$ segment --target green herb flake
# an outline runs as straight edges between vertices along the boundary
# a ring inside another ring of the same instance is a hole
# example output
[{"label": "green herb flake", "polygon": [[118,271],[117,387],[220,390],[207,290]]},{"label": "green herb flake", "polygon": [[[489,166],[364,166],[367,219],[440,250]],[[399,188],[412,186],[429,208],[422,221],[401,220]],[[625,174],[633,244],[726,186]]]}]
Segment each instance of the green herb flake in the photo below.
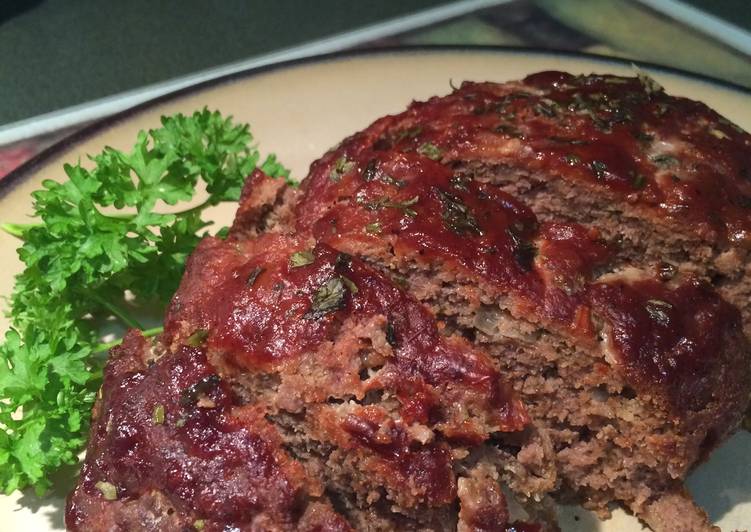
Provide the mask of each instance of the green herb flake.
[{"label": "green herb flake", "polygon": [[670,318],[668,311],[673,310],[673,305],[666,301],[654,299],[651,299],[646,302],[645,307],[646,311],[653,320],[662,325],[668,325],[670,322]]},{"label": "green herb flake", "polygon": [[382,228],[380,222],[376,221],[377,222],[370,223],[365,226],[365,232],[368,234],[376,235],[381,233],[382,232]]},{"label": "green herb flake", "polygon": [[156,425],[160,425],[164,423],[165,419],[165,409],[163,405],[159,404],[154,407],[152,414],[152,422]]},{"label": "green herb flake", "polygon": [[640,83],[644,89],[648,96],[663,92],[664,88],[656,81],[650,76],[635,65],[632,64],[632,68],[635,72]]},{"label": "green herb flake", "polygon": [[203,519],[199,519],[195,521],[194,520],[193,525],[194,529],[198,531],[202,531],[204,529],[205,525],[205,521]]},{"label": "green herb flake", "polygon": [[346,157],[340,157],[335,163],[332,169],[329,174],[329,179],[335,182],[339,182],[344,175],[354,168],[355,163],[353,161],[349,161]]},{"label": "green herb flake", "polygon": [[442,157],[442,153],[440,149],[435,145],[429,142],[421,144],[417,149],[417,152],[426,157],[433,160],[438,160]]},{"label": "green herb flake", "polygon": [[292,254],[289,259],[289,268],[297,268],[305,266],[313,263],[315,259],[313,252],[309,250],[304,250]]},{"label": "green herb flake", "polygon": [[203,345],[206,341],[209,335],[209,331],[204,329],[198,329],[191,334],[186,341],[186,345],[193,347],[199,347]]},{"label": "green herb flake", "polygon": [[634,175],[632,183],[634,189],[635,189],[639,190],[644,188],[646,184],[646,178],[643,174],[639,173],[638,173]]},{"label": "green herb flake", "polygon": [[103,481],[99,481],[95,483],[95,487],[100,491],[105,500],[112,501],[117,500],[117,490],[116,486],[109,482]]},{"label": "green herb flake", "polygon": [[556,117],[558,113],[557,110],[559,108],[559,104],[556,102],[547,98],[542,98],[535,104],[534,109],[535,114],[542,115],[547,117],[552,118]]},{"label": "green herb flake", "polygon": [[377,162],[375,159],[371,159],[367,164],[362,173],[363,179],[367,182],[371,182],[376,178],[377,174]]},{"label": "green herb flake", "polygon": [[595,176],[599,179],[603,179],[608,171],[608,168],[606,164],[597,160],[595,160],[590,163],[590,167]]},{"label": "green herb flake", "polygon": [[581,159],[577,156],[572,154],[569,154],[564,156],[564,161],[570,166],[575,166],[581,163]]},{"label": "green herb flake", "polygon": [[666,154],[651,156],[650,160],[658,166],[664,168],[666,168],[677,165],[679,163],[679,159],[672,155]]},{"label": "green herb flake", "polygon": [[358,294],[359,290],[355,283],[351,280],[345,276],[341,277],[343,283],[350,292],[353,295]]},{"label": "green herb flake", "polygon": [[641,142],[646,143],[650,143],[654,140],[654,136],[645,132],[641,131],[638,131],[634,133],[634,137]]},{"label": "green herb flake", "polygon": [[451,177],[450,182],[453,188],[465,192],[469,192],[469,185],[473,179],[467,175],[456,175]]},{"label": "green herb flake", "polygon": [[264,267],[256,266],[250,273],[246,281],[246,285],[249,287],[253,286],[260,275],[264,271]]},{"label": "green herb flake", "polygon": [[400,130],[394,137],[395,142],[400,142],[406,138],[410,138],[410,139],[418,137],[423,131],[423,127],[418,125],[413,127],[405,129]]},{"label": "green herb flake", "polygon": [[331,312],[338,310],[343,307],[346,287],[341,276],[335,276],[324,283],[317,291],[314,295],[311,302],[311,307],[306,316],[311,319],[317,319]]},{"label": "green herb flake", "polygon": [[470,210],[457,196],[439,189],[435,189],[443,208],[442,213],[442,218],[446,227],[458,235],[463,235],[467,233],[471,233],[480,236],[483,234],[476,219]]}]

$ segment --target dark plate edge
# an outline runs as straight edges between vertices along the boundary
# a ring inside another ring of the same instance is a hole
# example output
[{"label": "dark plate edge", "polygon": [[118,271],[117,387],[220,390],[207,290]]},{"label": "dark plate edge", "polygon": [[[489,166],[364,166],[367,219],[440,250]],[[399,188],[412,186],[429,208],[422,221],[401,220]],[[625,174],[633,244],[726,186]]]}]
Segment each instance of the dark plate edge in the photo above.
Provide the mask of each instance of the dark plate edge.
[{"label": "dark plate edge", "polygon": [[544,48],[489,45],[470,46],[462,45],[411,45],[395,47],[379,47],[339,51],[331,53],[294,59],[239,71],[185,87],[139,104],[99,120],[62,139],[39,153],[0,179],[0,200],[5,196],[19,183],[47,160],[104,130],[118,124],[132,116],[168,101],[215,86],[274,71],[306,64],[328,62],[341,59],[365,56],[411,54],[418,52],[496,52],[570,57],[626,66],[633,64],[641,68],[650,69],[680,76],[718,86],[751,96],[751,88],[702,74],[690,72],[682,69],[649,62],[575,51],[542,49]]}]

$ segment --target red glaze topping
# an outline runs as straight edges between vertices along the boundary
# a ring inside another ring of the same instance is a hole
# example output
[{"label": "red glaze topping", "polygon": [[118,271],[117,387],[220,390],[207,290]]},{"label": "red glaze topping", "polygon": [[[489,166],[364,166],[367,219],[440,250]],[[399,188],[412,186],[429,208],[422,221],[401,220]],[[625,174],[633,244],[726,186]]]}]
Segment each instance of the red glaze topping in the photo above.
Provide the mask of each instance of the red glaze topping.
[{"label": "red glaze topping", "polygon": [[[192,258],[184,281],[174,300],[165,324],[167,338],[182,335],[182,341],[196,331],[206,331],[207,346],[247,369],[282,368],[287,361],[316,348],[337,335],[344,320],[366,321],[375,315],[386,316],[385,334],[394,352],[394,357],[375,378],[368,379],[363,391],[387,386],[403,397],[405,420],[427,422],[445,400],[435,394],[446,386],[459,386],[466,402],[469,393],[491,413],[490,417],[501,430],[520,430],[527,422],[527,415],[505,386],[487,356],[470,348],[468,344],[441,337],[432,314],[387,278],[368,267],[360,260],[338,252],[324,244],[307,251],[305,241],[269,236],[251,242],[252,250],[237,250],[232,243],[206,239]],[[216,275],[206,270],[212,265],[218,265]]]},{"label": "red glaze topping", "polygon": [[[472,180],[456,170],[453,161],[493,160],[534,167],[567,179],[586,180],[618,193],[636,194],[635,199],[678,213],[668,196],[684,188],[670,179],[666,189],[659,168],[667,162],[636,151],[648,140],[664,149],[668,140],[678,136],[685,143],[712,138],[713,153],[691,151],[691,173],[692,190],[712,181],[712,193],[688,202],[704,217],[696,225],[738,236],[731,228],[749,221],[735,203],[751,190],[741,177],[748,138],[699,103],[673,98],[635,78],[574,77],[550,72],[516,84],[466,84],[450,96],[414,104],[404,114],[383,118],[313,164],[296,211],[298,231],[336,248],[358,255],[409,257],[428,265],[437,263],[483,280],[482,290],[500,295],[513,294],[512,303],[519,313],[529,315],[592,343],[596,337],[591,315],[593,307],[607,320],[638,320],[643,316],[643,301],[615,301],[612,312],[604,312],[602,292],[610,281],[592,287],[594,271],[609,261],[609,251],[595,231],[570,222],[539,224],[531,210],[490,184]],[[684,403],[678,396],[701,384],[695,367],[721,363],[710,355],[740,348],[728,342],[735,324],[724,319],[727,306],[716,293],[707,290],[704,297],[693,299],[688,311],[718,324],[717,333],[701,339],[690,320],[672,320],[667,327],[673,342],[667,341],[667,332],[652,328],[638,331],[626,327],[614,345],[620,354],[615,361],[636,385],[650,385],[677,407]],[[697,344],[677,357],[673,352],[680,338]],[[501,118],[524,130],[513,134],[505,127],[495,131]],[[648,171],[637,192],[630,174]],[[674,292],[676,298],[695,289],[690,281]],[[653,116],[664,109],[673,118],[665,124]],[[564,161],[564,147],[580,161]],[[664,367],[676,365],[664,375],[649,365]],[[724,166],[712,158],[721,153]]]},{"label": "red glaze topping", "polygon": [[711,241],[724,240],[751,245],[751,136],[701,103],[668,95],[651,80],[610,76],[575,76],[558,72],[542,72],[515,83],[467,83],[450,95],[412,104],[405,113],[384,118],[350,140],[338,154],[352,156],[360,166],[368,160],[353,151],[368,147],[381,151],[420,152],[447,163],[454,161],[476,161],[506,165],[550,179],[560,178],[588,184],[656,211],[658,217],[666,217],[683,225],[689,220],[699,236]]},{"label": "red glaze topping", "polygon": [[[183,347],[173,355],[166,355],[148,369],[144,361],[148,347],[140,335],[131,332],[121,347],[115,349],[105,374],[99,417],[93,431],[79,485],[70,497],[66,515],[66,524],[71,530],[88,529],[83,516],[97,519],[97,513],[90,510],[91,501],[113,501],[123,504],[156,490],[165,494],[178,513],[189,520],[182,526],[190,526],[196,519],[204,520],[207,530],[223,530],[229,527],[248,525],[261,513],[278,523],[294,523],[301,512],[299,497],[304,493],[305,478],[301,468],[281,451],[274,429],[258,414],[246,409],[233,409],[231,396],[200,348]],[[85,512],[79,505],[89,505]]]},{"label": "red glaze topping", "polygon": [[[438,258],[481,275],[505,291],[512,289],[545,316],[566,326],[573,320],[582,301],[580,292],[558,287],[572,276],[588,276],[593,267],[607,259],[608,251],[594,233],[574,224],[556,224],[540,227],[535,216],[526,206],[493,186],[455,176],[448,167],[419,154],[395,152],[381,153],[366,149],[361,152],[343,156],[348,160],[356,156],[349,172],[334,181],[330,177],[340,159],[329,156],[316,166],[307,180],[306,195],[298,205],[298,229],[312,231],[314,237],[340,249],[363,247],[394,237],[396,249],[409,249],[428,261]],[[540,270],[535,259],[541,249],[545,259]],[[556,283],[546,283],[545,278],[552,275]],[[332,201],[326,205],[327,198],[347,198]]]},{"label": "red glaze topping", "polygon": [[[320,369],[314,381],[296,382],[289,387],[290,394],[300,394],[314,425],[321,428],[318,438],[335,442],[363,455],[375,477],[395,491],[404,490],[431,505],[449,503],[455,496],[455,479],[446,441],[476,446],[493,432],[522,430],[529,421],[525,409],[500,377],[487,355],[472,348],[465,340],[442,337],[431,313],[390,280],[354,258],[321,244],[309,249],[310,240],[267,235],[254,240],[240,242],[205,239],[191,258],[188,269],[165,322],[165,341],[169,346],[191,341],[199,330],[208,350],[241,372],[279,372],[283,383],[298,376],[298,365],[311,358]],[[384,343],[380,362],[365,375],[360,374],[363,343],[342,343],[343,333],[379,324],[378,334]],[[369,392],[386,393],[399,399],[398,416],[374,406],[338,411],[338,403],[329,404],[328,399],[364,398]]]},{"label": "red glaze topping", "polygon": [[670,290],[662,283],[652,280],[643,280],[630,283],[624,281],[592,285],[591,296],[593,310],[610,322],[610,339],[625,370],[635,381],[657,383],[669,396],[672,402],[688,409],[701,409],[717,391],[712,368],[723,355],[719,348],[726,344],[728,335],[742,336],[741,316],[738,309],[721,299],[708,287],[699,283],[687,283]]},{"label": "red glaze topping", "polygon": [[395,465],[394,470],[402,477],[402,481],[413,490],[421,490],[432,504],[448,504],[453,502],[456,496],[456,485],[452,467],[452,460],[449,446],[445,443],[431,443],[415,447],[413,438],[409,436],[403,423],[394,421],[382,409],[375,407],[365,407],[356,414],[351,414],[345,418],[341,425],[343,429],[361,444]]}]

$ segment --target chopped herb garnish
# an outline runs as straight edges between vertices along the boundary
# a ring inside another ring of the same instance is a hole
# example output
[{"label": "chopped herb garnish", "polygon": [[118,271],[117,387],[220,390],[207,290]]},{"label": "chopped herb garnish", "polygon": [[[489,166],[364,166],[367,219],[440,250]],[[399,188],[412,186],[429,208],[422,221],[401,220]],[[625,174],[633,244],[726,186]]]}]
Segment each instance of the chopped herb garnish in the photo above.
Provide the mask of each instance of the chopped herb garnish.
[{"label": "chopped herb garnish", "polygon": [[647,94],[647,95],[651,96],[654,94],[659,93],[664,91],[664,88],[650,76],[646,73],[634,65],[631,66],[635,71],[637,75],[639,81]]},{"label": "chopped herb garnish", "polygon": [[539,115],[543,115],[547,117],[553,118],[557,116],[557,110],[556,110],[559,106],[555,101],[545,98],[543,98],[537,102],[537,103],[534,107],[535,114]]},{"label": "chopped herb garnish", "polygon": [[180,428],[184,426],[186,424],[187,418],[183,417],[181,417],[175,422],[175,426],[178,428]]},{"label": "chopped herb garnish", "polygon": [[395,136],[395,141],[398,142],[406,138],[414,138],[420,135],[423,131],[422,127],[418,125],[411,128],[404,129],[399,131]]},{"label": "chopped herb garnish", "polygon": [[653,141],[654,140],[654,136],[650,134],[646,133],[642,131],[636,131],[638,132],[634,133],[634,137],[638,140],[645,143],[649,143]]},{"label": "chopped herb garnish", "polygon": [[259,266],[252,270],[248,276],[246,283],[247,287],[252,287],[255,283],[260,274],[264,271],[264,268],[263,268]]},{"label": "chopped herb garnish", "polygon": [[481,237],[483,233],[470,210],[457,196],[439,189],[435,189],[443,207],[442,218],[446,227],[458,235],[462,235],[466,233],[473,233]]},{"label": "chopped herb garnish", "polygon": [[463,175],[455,175],[449,180],[453,188],[466,192],[470,191],[469,190],[469,184],[472,180],[471,176]]},{"label": "chopped herb garnish", "polygon": [[664,168],[679,164],[679,160],[674,156],[667,154],[661,154],[659,155],[655,155],[650,158],[651,161],[659,166]]},{"label": "chopped herb garnish", "polygon": [[310,310],[305,316],[312,319],[317,319],[331,312],[339,309],[343,306],[346,287],[341,276],[335,276],[324,283],[313,296]]},{"label": "chopped herb garnish", "polygon": [[646,184],[646,178],[643,174],[639,173],[638,173],[634,175],[634,176],[632,184],[635,189],[643,189]]},{"label": "chopped herb garnish", "polygon": [[112,501],[117,500],[117,490],[116,486],[109,482],[103,481],[99,481],[94,485],[101,493],[105,500]]},{"label": "chopped herb garnish", "polygon": [[341,157],[336,161],[334,166],[329,174],[329,178],[333,181],[337,182],[341,180],[342,176],[348,172],[353,168],[355,164],[353,161],[349,161],[346,157]]},{"label": "chopped herb garnish", "polygon": [[198,329],[187,338],[186,343],[187,345],[193,347],[198,347],[204,344],[207,339],[209,335],[208,331],[204,329]]},{"label": "chopped herb garnish", "polygon": [[419,201],[419,196],[415,196],[403,202],[394,201],[387,197],[383,196],[369,202],[365,202],[363,197],[358,197],[356,201],[359,203],[364,204],[365,209],[372,211],[377,211],[386,208],[394,208],[403,211],[406,216],[415,217],[418,213],[410,207]]},{"label": "chopped herb garnish", "polygon": [[357,294],[359,290],[355,283],[351,280],[345,276],[341,277],[343,283],[350,292],[353,295]]},{"label": "chopped herb garnish", "polygon": [[289,268],[296,268],[308,265],[314,262],[315,258],[314,254],[309,250],[304,250],[292,254],[289,259]]},{"label": "chopped herb garnish", "polygon": [[435,145],[431,143],[424,143],[417,148],[417,152],[433,160],[438,160],[441,158],[442,154],[441,150]]},{"label": "chopped herb garnish", "polygon": [[604,177],[608,170],[607,164],[597,160],[595,160],[590,163],[590,167],[592,171],[599,180]]},{"label": "chopped herb garnish", "polygon": [[580,163],[581,163],[581,159],[578,156],[571,154],[564,156],[564,159],[567,164],[571,166],[574,166]]},{"label": "chopped herb garnish", "polygon": [[372,222],[374,223],[367,224],[365,227],[365,232],[369,234],[379,234],[382,232],[382,228],[380,222]]},{"label": "chopped herb garnish", "polygon": [[336,258],[335,267],[340,268],[340,267],[345,268],[349,268],[352,260],[352,256],[347,253],[342,252],[338,253]]},{"label": "chopped herb garnish", "polygon": [[673,309],[673,305],[668,302],[661,300],[652,299],[647,301],[645,305],[645,308],[652,319],[662,325],[668,325],[670,321],[670,317],[666,312]]},{"label": "chopped herb garnish", "polygon": [[367,182],[373,181],[376,177],[377,169],[377,163],[376,159],[370,159],[363,171],[362,175],[363,179]]},{"label": "chopped herb garnish", "polygon": [[165,409],[163,405],[159,404],[154,407],[152,414],[152,421],[155,425],[159,425],[164,423],[165,417]]},{"label": "chopped herb garnish", "polygon": [[199,519],[193,522],[193,526],[197,531],[201,531],[205,528],[205,524],[204,520],[200,519]]},{"label": "chopped herb garnish", "polygon": [[516,138],[524,139],[524,135],[515,127],[511,125],[505,124],[499,124],[494,128],[494,132],[501,133],[506,136]]}]

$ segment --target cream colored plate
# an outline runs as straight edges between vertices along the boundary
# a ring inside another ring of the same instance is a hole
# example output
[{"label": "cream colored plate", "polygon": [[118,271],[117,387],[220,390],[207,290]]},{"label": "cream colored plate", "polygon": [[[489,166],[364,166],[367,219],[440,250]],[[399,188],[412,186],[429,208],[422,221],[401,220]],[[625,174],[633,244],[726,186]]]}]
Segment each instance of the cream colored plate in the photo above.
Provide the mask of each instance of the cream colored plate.
[{"label": "cream colored plate", "polygon": [[[0,219],[5,222],[24,222],[31,211],[30,192],[38,188],[42,179],[61,177],[63,162],[73,162],[108,145],[129,150],[139,129],[158,127],[160,115],[178,112],[188,113],[205,106],[233,115],[239,121],[249,123],[263,153],[275,152],[298,179],[304,176],[310,163],[344,137],[364,127],[383,114],[399,112],[412,100],[450,92],[450,82],[518,79],[535,71],[555,69],[578,73],[608,73],[632,75],[629,63],[591,57],[496,49],[383,52],[345,56],[299,63],[243,75],[234,79],[197,88],[146,107],[101,127],[95,134],[43,155],[35,164],[10,178],[0,199]],[[737,435],[694,473],[689,482],[690,490],[723,530],[751,528],[751,434],[744,432]],[[751,94],[674,72],[648,68],[649,73],[671,93],[704,101],[746,129],[751,131]],[[32,494],[0,496],[0,530],[48,531],[62,529],[63,493],[39,502]],[[566,507],[562,512],[563,531],[641,531],[638,521],[618,510],[610,521],[601,523],[585,511]],[[0,233],[0,295],[10,294],[13,276],[21,267],[14,251],[18,241]],[[215,212],[219,222],[231,220],[232,206]],[[8,322],[0,322],[2,331]]]}]

